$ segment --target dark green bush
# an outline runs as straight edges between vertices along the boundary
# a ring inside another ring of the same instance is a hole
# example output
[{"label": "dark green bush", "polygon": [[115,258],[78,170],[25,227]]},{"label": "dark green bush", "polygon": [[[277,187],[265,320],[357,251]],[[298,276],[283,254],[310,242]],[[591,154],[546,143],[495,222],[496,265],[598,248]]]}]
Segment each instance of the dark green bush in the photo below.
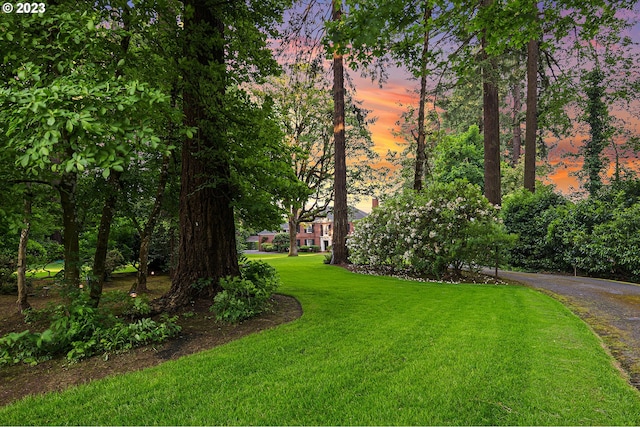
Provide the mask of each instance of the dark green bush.
[{"label": "dark green bush", "polygon": [[616,204],[614,200],[603,201],[589,198],[567,206],[562,215],[549,225],[548,239],[554,244],[565,260],[576,273],[627,280],[640,280],[640,203],[631,204],[625,203]]},{"label": "dark green bush", "polygon": [[215,312],[218,320],[232,323],[236,323],[254,316],[265,311],[270,307],[269,302],[271,296],[279,285],[279,278],[276,270],[267,263],[260,261],[248,261],[241,265],[241,276],[224,278],[219,281],[223,290],[215,296],[211,310]]},{"label": "dark green bush", "polygon": [[505,198],[502,208],[501,215],[508,233],[519,235],[518,239],[509,253],[508,260],[510,265],[530,270],[566,270],[567,265],[555,243],[547,240],[547,231],[550,224],[563,214],[558,209],[569,202],[558,194],[554,193],[550,187],[541,187],[534,193],[524,190],[514,193]]}]

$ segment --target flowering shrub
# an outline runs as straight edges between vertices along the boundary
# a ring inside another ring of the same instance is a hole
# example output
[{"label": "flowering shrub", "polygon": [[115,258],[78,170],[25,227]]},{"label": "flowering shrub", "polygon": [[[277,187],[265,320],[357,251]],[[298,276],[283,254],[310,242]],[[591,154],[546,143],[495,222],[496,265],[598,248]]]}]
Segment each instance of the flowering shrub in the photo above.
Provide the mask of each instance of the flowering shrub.
[{"label": "flowering shrub", "polygon": [[386,266],[398,270],[409,268],[418,272],[442,277],[450,265],[457,274],[463,266],[485,263],[495,260],[495,255],[500,253],[500,245],[507,245],[509,240],[497,216],[497,210],[489,203],[476,186],[462,180],[451,183],[436,183],[422,193],[410,192],[386,201],[384,205],[376,209],[367,217],[358,222],[352,235],[348,240],[351,263],[359,265]]}]

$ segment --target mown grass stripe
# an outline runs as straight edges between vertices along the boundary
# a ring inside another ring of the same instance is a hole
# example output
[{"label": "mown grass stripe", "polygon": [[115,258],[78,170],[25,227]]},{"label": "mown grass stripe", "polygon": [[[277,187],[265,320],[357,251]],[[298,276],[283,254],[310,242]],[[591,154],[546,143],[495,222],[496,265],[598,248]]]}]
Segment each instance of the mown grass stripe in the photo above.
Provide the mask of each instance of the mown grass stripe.
[{"label": "mown grass stripe", "polygon": [[274,255],[267,260],[278,268],[284,283],[283,292],[298,297],[305,311],[299,320],[202,353],[140,372],[108,379],[61,393],[27,399],[0,410],[0,424],[38,424],[257,425],[523,425],[640,424],[640,395],[621,378],[592,332],[573,314],[556,301],[529,288],[508,286],[427,284],[353,274],[341,268],[323,265],[319,256],[304,256],[294,259]]}]

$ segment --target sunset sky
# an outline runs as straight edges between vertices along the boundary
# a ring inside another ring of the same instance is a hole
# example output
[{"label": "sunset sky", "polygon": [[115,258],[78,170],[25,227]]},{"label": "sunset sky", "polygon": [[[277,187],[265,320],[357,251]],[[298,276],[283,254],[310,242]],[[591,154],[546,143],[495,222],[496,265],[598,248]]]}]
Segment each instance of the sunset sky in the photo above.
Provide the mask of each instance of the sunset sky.
[{"label": "sunset sky", "polygon": [[[372,111],[370,116],[377,117],[377,122],[370,126],[376,151],[383,157],[388,149],[397,149],[397,141],[392,134],[395,124],[406,109],[407,104],[417,105],[417,96],[414,91],[418,88],[418,82],[410,79],[409,74],[399,68],[389,73],[389,80],[380,88],[378,83],[361,77],[355,71],[350,73],[357,90],[356,98],[363,101],[363,107]],[[549,162],[556,168],[549,177],[537,177],[548,183],[555,184],[557,189],[566,194],[572,193],[580,188],[577,178],[569,175],[581,169],[581,162],[576,159],[562,158],[566,152],[575,152],[582,143],[584,136],[571,139],[547,141],[555,147],[549,152]],[[624,118],[633,134],[639,135],[640,104],[636,102],[628,111],[611,111],[611,114]],[[629,34],[636,43],[640,43],[640,25],[636,25]],[[639,163],[637,156],[628,163],[632,168],[635,162],[636,169]],[[524,139],[524,123],[522,126]]]}]

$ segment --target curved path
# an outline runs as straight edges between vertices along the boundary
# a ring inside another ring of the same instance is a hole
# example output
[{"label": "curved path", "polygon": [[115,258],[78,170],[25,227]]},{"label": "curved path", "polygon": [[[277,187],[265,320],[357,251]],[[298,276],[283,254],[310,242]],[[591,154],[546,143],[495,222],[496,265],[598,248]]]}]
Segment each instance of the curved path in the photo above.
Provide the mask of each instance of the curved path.
[{"label": "curved path", "polygon": [[602,339],[630,377],[630,381],[636,388],[640,389],[640,285],[609,280],[592,278],[504,271],[500,270],[499,276],[510,281],[515,281],[551,294],[569,306],[572,310],[586,321]]}]

